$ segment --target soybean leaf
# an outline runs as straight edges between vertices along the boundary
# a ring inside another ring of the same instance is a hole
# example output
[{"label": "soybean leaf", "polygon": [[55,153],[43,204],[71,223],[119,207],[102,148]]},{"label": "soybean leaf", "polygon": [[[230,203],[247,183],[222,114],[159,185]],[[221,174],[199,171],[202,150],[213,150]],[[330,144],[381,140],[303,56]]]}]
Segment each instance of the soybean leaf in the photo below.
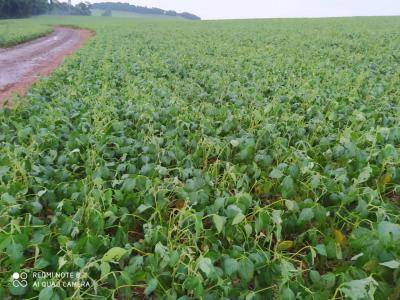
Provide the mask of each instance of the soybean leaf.
[{"label": "soybean leaf", "polygon": [[216,227],[218,233],[221,233],[224,225],[225,225],[226,221],[226,217],[221,216],[217,215],[213,215],[213,221]]},{"label": "soybean leaf", "polygon": [[105,253],[102,259],[103,262],[117,262],[129,251],[125,249],[119,247],[115,247],[113,248],[112,248]]}]

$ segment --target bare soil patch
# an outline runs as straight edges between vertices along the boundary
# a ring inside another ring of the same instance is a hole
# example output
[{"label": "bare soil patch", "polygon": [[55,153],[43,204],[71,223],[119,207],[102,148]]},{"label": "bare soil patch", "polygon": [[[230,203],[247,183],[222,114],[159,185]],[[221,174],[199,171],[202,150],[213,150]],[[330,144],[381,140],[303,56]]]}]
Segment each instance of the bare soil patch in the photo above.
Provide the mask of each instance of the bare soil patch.
[{"label": "bare soil patch", "polygon": [[0,107],[4,105],[6,100],[15,93],[22,96],[40,76],[49,76],[62,62],[65,57],[71,54],[82,46],[94,33],[88,30],[83,30],[61,27],[55,27],[53,32],[47,36],[9,48],[4,49],[0,48]]}]

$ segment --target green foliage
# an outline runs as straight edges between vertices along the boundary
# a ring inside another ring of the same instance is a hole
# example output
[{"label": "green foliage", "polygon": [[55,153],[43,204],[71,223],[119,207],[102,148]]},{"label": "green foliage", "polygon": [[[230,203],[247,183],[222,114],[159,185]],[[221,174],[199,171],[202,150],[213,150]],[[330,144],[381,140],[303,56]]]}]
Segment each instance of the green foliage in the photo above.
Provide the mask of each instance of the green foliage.
[{"label": "green foliage", "polygon": [[25,18],[44,14],[48,13],[64,15],[75,15],[90,16],[91,12],[89,3],[85,2],[81,2],[75,5],[70,4],[65,1],[31,0],[0,0],[0,19],[4,19]]},{"label": "green foliage", "polygon": [[[91,299],[141,299],[399,299],[400,231],[399,202],[400,178],[400,136],[399,101],[400,97],[399,18],[359,18],[316,20],[270,20],[209,22],[135,21],[94,17],[90,18],[38,18],[37,24],[70,24],[96,30],[96,36],[61,66],[50,78],[39,82],[29,92],[25,101],[17,102],[15,108],[0,110],[0,275],[1,297]],[[10,275],[17,271],[33,272],[33,268],[49,272],[78,272],[91,286],[79,288],[17,289],[10,287]]]},{"label": "green foliage", "polygon": [[51,27],[41,24],[31,22],[27,27],[27,20],[20,20],[4,21],[0,20],[0,47],[8,47],[40,37],[46,35],[52,31]]},{"label": "green foliage", "polygon": [[38,15],[47,12],[48,6],[48,0],[2,0],[0,3],[0,19],[11,18],[19,18],[28,17],[32,15]]}]

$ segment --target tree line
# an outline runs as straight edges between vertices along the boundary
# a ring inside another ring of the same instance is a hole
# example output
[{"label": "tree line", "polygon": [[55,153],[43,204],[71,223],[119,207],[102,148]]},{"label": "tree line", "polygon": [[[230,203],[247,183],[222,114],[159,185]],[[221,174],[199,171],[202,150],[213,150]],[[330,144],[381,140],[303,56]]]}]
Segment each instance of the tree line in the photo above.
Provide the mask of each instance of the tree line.
[{"label": "tree line", "polygon": [[68,15],[91,15],[90,8],[100,9],[111,12],[113,10],[131,12],[141,14],[164,15],[181,17],[187,19],[196,20],[200,20],[200,17],[187,12],[179,13],[173,10],[165,10],[158,8],[151,8],[133,5],[126,3],[117,2],[117,3],[108,2],[91,4],[82,2],[76,5],[71,5],[65,2],[54,0],[0,0],[0,19],[11,18],[20,18],[49,13],[49,14]]},{"label": "tree line", "polygon": [[187,12],[179,13],[173,10],[168,10],[168,11],[158,8],[151,8],[133,5],[127,3],[115,2],[104,2],[102,3],[95,3],[91,5],[91,8],[104,10],[115,11],[124,11],[136,13],[141,14],[164,15],[171,16],[177,16],[188,19],[195,20],[200,20],[200,17],[193,14]]},{"label": "tree line", "polygon": [[65,2],[61,2],[54,0],[0,0],[0,18],[4,19],[9,18],[21,18],[48,13],[52,14],[73,15],[91,15],[90,6],[88,3],[80,3],[76,5],[70,5]]}]

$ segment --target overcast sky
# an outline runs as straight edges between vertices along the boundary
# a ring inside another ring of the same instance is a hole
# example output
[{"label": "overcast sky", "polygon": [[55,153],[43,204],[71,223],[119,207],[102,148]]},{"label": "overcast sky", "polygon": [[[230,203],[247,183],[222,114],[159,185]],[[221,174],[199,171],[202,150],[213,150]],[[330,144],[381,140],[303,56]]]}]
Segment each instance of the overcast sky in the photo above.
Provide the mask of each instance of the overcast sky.
[{"label": "overcast sky", "polygon": [[[92,3],[109,1],[116,2],[128,2],[132,4],[151,7],[156,7],[164,9],[171,9],[180,12],[186,11],[197,15],[204,19],[226,19],[249,18],[299,17],[320,17],[343,16],[359,16],[382,15],[400,15],[400,0],[242,0],[141,0],[87,0]],[[77,3],[83,0],[73,0],[72,2]]]}]

